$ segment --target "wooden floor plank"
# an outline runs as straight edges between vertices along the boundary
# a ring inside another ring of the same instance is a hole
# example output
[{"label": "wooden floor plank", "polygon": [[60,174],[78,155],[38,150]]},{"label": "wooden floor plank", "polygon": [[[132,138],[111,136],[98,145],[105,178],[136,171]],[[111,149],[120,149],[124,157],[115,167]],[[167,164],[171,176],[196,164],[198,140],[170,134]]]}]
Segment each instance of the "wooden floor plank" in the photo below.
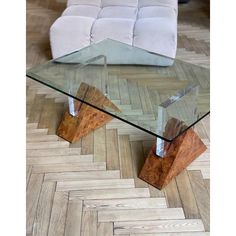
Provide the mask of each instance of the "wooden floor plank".
[{"label": "wooden floor plank", "polygon": [[46,142],[27,142],[26,148],[29,149],[37,149],[54,148],[64,148],[69,147],[69,143],[65,141],[50,141]]},{"label": "wooden floor plank", "polygon": [[205,186],[208,191],[209,197],[210,195],[210,179],[204,179]]},{"label": "wooden floor plank", "polygon": [[31,130],[27,130],[26,133],[27,137],[29,135],[46,135],[48,133],[48,129],[29,129]]},{"label": "wooden floor plank", "polygon": [[189,232],[200,231],[204,231],[204,227],[202,222],[203,221],[199,220],[185,219],[187,220],[170,220],[148,221],[139,221],[115,222],[114,225],[114,231],[115,235],[130,234],[137,234],[154,233],[175,232],[186,232],[191,231]]},{"label": "wooden floor plank", "polygon": [[27,187],[29,182],[32,170],[32,166],[28,165],[26,165],[26,187]]},{"label": "wooden floor plank", "polygon": [[82,136],[81,143],[81,154],[93,154],[94,152],[94,132],[90,132],[90,133],[83,137]]},{"label": "wooden floor plank", "polygon": [[138,91],[138,87],[136,83],[134,82],[130,82],[129,80],[128,87],[130,98],[130,100],[132,105],[132,109],[141,109],[141,103],[140,96]]},{"label": "wooden floor plank", "polygon": [[48,231],[49,224],[52,206],[55,189],[55,183],[53,182],[46,182],[44,183],[43,183],[38,204],[37,210],[33,227],[33,231],[32,236],[38,236],[47,235]]},{"label": "wooden floor plank", "polygon": [[47,173],[45,174],[44,181],[67,181],[84,180],[88,180],[93,179],[91,180],[100,179],[119,179],[120,177],[120,171],[118,170],[104,171],[100,170],[102,171],[89,171],[67,172],[51,173]]},{"label": "wooden floor plank", "polygon": [[75,171],[91,171],[95,170],[96,171],[101,170],[105,170],[106,168],[106,163],[102,162],[96,162],[98,163],[91,162],[93,163],[86,162],[83,162],[79,163],[73,163],[63,164],[53,164],[37,165],[33,166],[33,168],[32,172],[35,173],[41,173],[52,172],[50,173],[57,172],[65,172],[70,171],[68,172]]},{"label": "wooden floor plank", "polygon": [[119,156],[120,164],[121,178],[133,178],[133,168],[132,163],[131,150],[129,141],[129,137],[126,135],[120,135],[119,138],[119,151],[120,149]]},{"label": "wooden floor plank", "polygon": [[61,139],[58,136],[54,135],[47,135],[43,134],[41,135],[27,134],[26,139],[27,142],[45,142],[58,141]]},{"label": "wooden floor plank", "polygon": [[120,199],[100,200],[84,200],[84,211],[88,211],[107,210],[116,210],[135,209],[142,209],[147,208],[145,209],[156,208],[167,208],[165,198],[134,198],[132,199]]},{"label": "wooden floor plank", "polygon": [[88,236],[97,235],[97,212],[95,211],[83,211],[82,216],[82,223],[81,232],[81,236]]},{"label": "wooden floor plank", "polygon": [[145,159],[143,153],[142,142],[138,141],[134,141],[136,142],[131,142],[131,154],[132,158],[133,174],[134,179],[136,188],[137,187],[148,187],[148,184],[142,180],[138,178],[138,175],[141,170],[141,169],[144,164]]},{"label": "wooden floor plank", "polygon": [[33,229],[33,225],[37,208],[38,200],[39,198],[44,175],[42,174],[31,174],[27,188],[26,197],[26,203],[27,201],[26,210],[26,233],[31,234]]},{"label": "wooden floor plank", "polygon": [[38,123],[27,123],[26,126],[27,130],[33,129],[37,129]]},{"label": "wooden floor plank", "polygon": [[39,156],[48,156],[65,155],[80,155],[81,153],[81,149],[79,148],[57,148],[55,149],[42,149],[38,150],[38,149],[29,150],[27,151],[27,155],[28,157]]},{"label": "wooden floor plank", "polygon": [[67,210],[68,198],[68,193],[64,192],[55,192],[52,209],[49,226],[48,235],[49,236],[64,236],[65,226],[66,214]]},{"label": "wooden floor plank", "polygon": [[73,143],[70,143],[70,148],[80,148],[81,150],[82,144],[82,139],[79,140]]},{"label": "wooden floor plank", "polygon": [[82,201],[80,200],[70,200],[68,204],[68,208],[67,213],[65,227],[65,236],[80,236],[81,229],[82,213]]},{"label": "wooden floor plank", "polygon": [[175,179],[173,179],[164,189],[165,195],[168,203],[168,207],[174,208],[175,206],[175,208],[182,207],[182,203],[180,198],[179,193]]},{"label": "wooden floor plank", "polygon": [[151,185],[149,185],[149,189],[151,197],[165,197],[164,191],[162,190],[160,190],[156,188]]},{"label": "wooden floor plank", "polygon": [[106,133],[105,126],[102,127],[94,131],[94,161],[99,162],[105,162],[106,160]]},{"label": "wooden floor plank", "polygon": [[[53,102],[52,106],[49,108],[47,112],[43,112],[46,113],[48,113],[48,119],[47,117],[44,124],[48,127],[48,134],[55,134],[58,127],[62,119],[65,109],[64,101],[63,103],[57,103]],[[51,117],[54,117],[52,120]]]},{"label": "wooden floor plank", "polygon": [[111,223],[107,223],[101,222],[103,223],[98,223],[97,230],[97,236],[112,236],[113,234],[113,224]]},{"label": "wooden floor plank", "polygon": [[36,156],[27,158],[27,164],[30,165],[35,165],[52,164],[57,164],[62,163],[60,164],[67,163],[73,163],[90,162],[90,164],[93,160],[93,155],[73,155],[69,156],[52,156],[34,157]]},{"label": "wooden floor plank", "polygon": [[140,221],[144,220],[147,221],[157,220],[178,219],[185,219],[184,214],[182,208],[166,208],[162,209],[148,209],[128,210],[124,210],[98,211],[98,222],[112,222],[131,221]]},{"label": "wooden floor plank", "polygon": [[94,179],[96,180],[89,180],[73,181],[69,181],[63,182],[65,181],[59,182],[61,181],[57,182],[57,191],[65,191],[82,190],[86,190],[103,189],[128,188],[132,188],[134,187],[134,183],[133,179],[106,179],[98,180]]},{"label": "wooden floor plank", "polygon": [[185,217],[189,219],[200,219],[200,215],[198,209],[194,194],[192,190],[191,184],[186,170],[183,171],[183,172],[179,174],[176,178],[177,185],[179,192],[180,197],[185,214]]},{"label": "wooden floor plank", "polygon": [[70,194],[70,199],[81,199],[86,200],[104,199],[108,199],[133,198],[145,198],[150,197],[149,190],[148,188],[125,188],[121,189],[105,189],[91,190],[85,190],[71,191]]},{"label": "wooden floor plank", "polygon": [[38,123],[39,121],[42,110],[43,105],[44,101],[44,95],[37,95],[39,94],[35,95],[33,103],[34,105],[31,109],[29,113],[29,117],[28,122],[31,123]]},{"label": "wooden floor plank", "polygon": [[206,231],[210,232],[210,207],[209,205],[210,197],[208,193],[208,191],[205,187],[204,181],[200,172],[201,171],[189,171],[189,176],[191,183],[192,187],[195,197],[199,211],[202,220]]},{"label": "wooden floor plank", "polygon": [[176,233],[165,233],[149,234],[132,234],[129,236],[210,236],[210,233],[208,232],[180,232]]},{"label": "wooden floor plank", "polygon": [[115,130],[106,130],[106,144],[107,162],[106,160],[107,165],[107,169],[110,170],[116,170],[120,169],[119,158],[119,153],[118,140],[117,131]]},{"label": "wooden floor plank", "polygon": [[[39,128],[48,128],[48,132],[50,129],[50,131],[54,128],[55,130],[54,124],[54,120],[58,120],[56,118],[57,115],[55,111],[55,107],[56,105],[53,98],[47,99],[49,98],[45,99],[45,103],[43,105],[42,110],[40,114],[40,117],[38,125]],[[48,87],[41,85],[42,94],[46,94],[52,92],[54,91],[52,90],[48,90]],[[46,91],[42,91],[45,89],[46,89]],[[52,117],[55,117],[53,120]]]}]

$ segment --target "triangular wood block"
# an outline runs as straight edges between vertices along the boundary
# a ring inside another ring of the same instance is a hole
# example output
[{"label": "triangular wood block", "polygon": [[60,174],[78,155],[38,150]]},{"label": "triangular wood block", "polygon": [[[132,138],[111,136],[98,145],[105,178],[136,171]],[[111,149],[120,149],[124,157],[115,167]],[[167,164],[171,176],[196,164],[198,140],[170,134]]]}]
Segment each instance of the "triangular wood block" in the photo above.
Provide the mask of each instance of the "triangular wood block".
[{"label": "triangular wood block", "polygon": [[[75,101],[75,109],[78,110],[78,115],[74,116],[70,115],[68,111],[65,113],[63,118],[57,130],[57,135],[70,142],[73,143],[77,141],[82,137],[86,135],[92,131],[102,126],[113,118],[113,117],[99,110],[79,101]],[[120,110],[107,98],[103,94],[103,93],[96,88],[92,86],[82,83],[77,93],[77,97],[84,101],[97,107],[103,110],[105,106],[106,107],[119,112]]]},{"label": "triangular wood block", "polygon": [[167,155],[163,158],[160,157],[155,154],[156,150],[156,144],[153,145],[145,161],[145,163],[139,175],[139,178],[159,189],[161,189],[164,187],[176,176],[184,169],[194,160],[207,149],[204,144],[198,136],[192,129],[188,129],[188,130],[178,137],[173,142],[169,144],[168,149]]}]

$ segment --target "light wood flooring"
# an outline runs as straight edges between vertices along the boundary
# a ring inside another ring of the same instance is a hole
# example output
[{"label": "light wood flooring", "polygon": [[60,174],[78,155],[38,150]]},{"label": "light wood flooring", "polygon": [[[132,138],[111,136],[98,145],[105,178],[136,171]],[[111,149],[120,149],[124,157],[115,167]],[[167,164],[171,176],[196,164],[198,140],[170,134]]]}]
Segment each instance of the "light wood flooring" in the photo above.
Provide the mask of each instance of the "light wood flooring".
[{"label": "light wood flooring", "polygon": [[[113,120],[105,126],[91,133],[75,144],[71,144],[59,138],[55,134],[56,129],[66,107],[66,97],[27,78],[27,115],[27,181],[26,232],[28,236],[64,235],[69,236],[79,235],[102,236],[122,235],[127,236],[209,236],[210,226],[209,216],[210,212],[210,176],[209,169],[210,157],[209,145],[210,141],[209,132],[209,117],[205,118],[195,126],[195,130],[208,147],[207,151],[196,160],[184,171],[178,176],[161,192],[136,177],[155,138],[117,120]],[[209,67],[209,7],[206,0],[191,0],[188,5],[184,5],[179,8],[178,43],[177,57],[195,64]],[[51,24],[61,13],[65,7],[65,0],[27,0],[27,67],[43,62],[51,58],[48,36],[48,31]]]}]

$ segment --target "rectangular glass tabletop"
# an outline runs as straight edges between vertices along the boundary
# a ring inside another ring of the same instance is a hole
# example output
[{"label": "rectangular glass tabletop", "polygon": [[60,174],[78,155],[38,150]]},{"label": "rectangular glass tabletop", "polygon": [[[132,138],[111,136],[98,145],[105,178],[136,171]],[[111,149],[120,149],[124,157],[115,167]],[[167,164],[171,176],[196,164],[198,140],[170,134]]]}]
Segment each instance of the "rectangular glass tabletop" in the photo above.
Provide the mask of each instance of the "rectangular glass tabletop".
[{"label": "rectangular glass tabletop", "polygon": [[[160,55],[116,41],[109,39],[105,40],[59,58],[49,61],[44,64],[35,66],[27,71],[27,76],[41,83],[65,94],[69,97],[69,110],[71,115],[76,116],[79,111],[78,106],[75,111],[73,104],[76,99],[149,133],[165,141],[170,142],[196,123],[209,113],[210,104],[209,100],[210,88],[209,69],[198,66],[179,60],[170,58]],[[87,91],[92,88],[98,90],[116,106],[107,106],[98,99],[95,98]]]}]

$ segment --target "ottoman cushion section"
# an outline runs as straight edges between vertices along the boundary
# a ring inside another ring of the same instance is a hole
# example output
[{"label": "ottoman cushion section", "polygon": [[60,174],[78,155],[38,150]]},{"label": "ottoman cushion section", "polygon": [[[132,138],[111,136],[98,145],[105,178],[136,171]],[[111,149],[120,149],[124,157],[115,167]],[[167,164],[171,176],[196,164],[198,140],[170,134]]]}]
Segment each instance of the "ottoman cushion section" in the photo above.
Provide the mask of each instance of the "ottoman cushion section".
[{"label": "ottoman cushion section", "polygon": [[102,4],[101,5],[102,7],[111,6],[123,6],[138,7],[138,0],[102,0]]},{"label": "ottoman cushion section", "polygon": [[95,43],[103,40],[108,38],[122,42],[127,44],[132,45],[133,39],[133,29],[135,21],[130,19],[110,18],[101,18],[96,20],[93,26],[91,36],[91,43]]},{"label": "ottoman cushion section", "polygon": [[63,16],[59,18],[58,18],[51,27],[50,30],[50,42],[52,50],[53,58],[56,58],[72,52],[79,49],[87,46],[90,45],[90,37],[91,29],[95,19],[94,18],[75,16]]},{"label": "ottoman cushion section", "polygon": [[174,9],[172,8],[161,6],[150,6],[148,7],[144,7],[140,8],[138,15],[138,18],[148,18],[157,17],[176,18],[177,20],[177,17]]},{"label": "ottoman cushion section", "polygon": [[177,11],[178,9],[178,0],[139,0],[139,9],[140,7],[151,6],[165,6],[173,8]]},{"label": "ottoman cushion section", "polygon": [[72,5],[65,9],[65,10],[62,14],[62,16],[83,16],[88,17],[97,18],[98,15],[101,9],[101,8],[96,6],[82,5]]},{"label": "ottoman cushion section", "polygon": [[108,7],[104,7],[100,12],[98,18],[125,18],[136,19],[137,12],[137,8],[132,7],[116,6],[110,6]]},{"label": "ottoman cushion section", "polygon": [[100,7],[101,5],[101,0],[68,0],[67,3],[67,7],[73,5],[89,5],[96,6]]},{"label": "ottoman cushion section", "polygon": [[176,36],[176,30],[177,26],[176,25],[177,23],[175,19],[163,18],[145,18],[141,19],[138,19],[136,22],[134,32],[134,46],[142,48],[152,52],[158,53],[173,58],[175,57],[177,41]]}]

